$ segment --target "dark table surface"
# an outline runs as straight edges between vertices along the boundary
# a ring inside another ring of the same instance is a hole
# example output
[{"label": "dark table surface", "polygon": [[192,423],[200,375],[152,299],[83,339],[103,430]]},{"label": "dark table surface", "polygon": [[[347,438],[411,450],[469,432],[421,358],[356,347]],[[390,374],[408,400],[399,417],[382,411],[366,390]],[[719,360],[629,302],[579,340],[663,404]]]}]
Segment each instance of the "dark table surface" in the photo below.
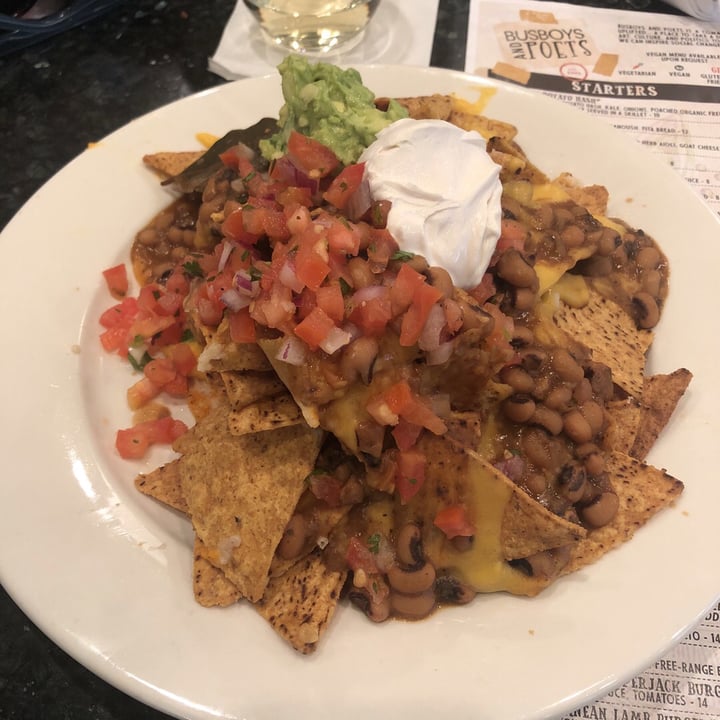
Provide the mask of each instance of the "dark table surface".
[{"label": "dark table surface", "polygon": [[[207,70],[207,59],[214,53],[236,0],[125,0],[94,20],[0,58],[0,145],[3,157],[0,184],[0,228],[4,227],[24,203],[48,179],[85,148],[88,142],[100,139],[136,117],[179,98],[224,83],[223,79]],[[135,701],[93,675],[46,638],[0,586],[0,720],[160,720],[166,716]],[[440,0],[431,65],[463,70],[469,0]],[[577,0],[576,4],[623,9],[675,12],[658,0]]]}]

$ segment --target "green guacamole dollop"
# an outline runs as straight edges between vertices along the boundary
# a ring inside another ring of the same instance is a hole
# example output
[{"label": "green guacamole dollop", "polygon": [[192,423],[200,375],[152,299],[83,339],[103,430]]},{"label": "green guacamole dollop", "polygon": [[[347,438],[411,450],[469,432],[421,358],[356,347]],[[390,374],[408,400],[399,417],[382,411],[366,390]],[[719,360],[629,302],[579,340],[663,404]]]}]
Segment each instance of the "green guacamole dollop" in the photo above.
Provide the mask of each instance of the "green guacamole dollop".
[{"label": "green guacamole dollop", "polygon": [[363,84],[359,71],[353,69],[343,69],[324,62],[312,63],[300,56],[289,55],[278,66],[282,82],[282,91],[285,102],[279,113],[278,122],[280,130],[270,138],[260,142],[260,151],[266,159],[271,160],[283,155],[287,146],[287,139],[293,129],[331,148],[345,165],[356,162],[363,150],[372,143],[379,131],[396,120],[407,117],[407,111],[393,99],[385,112],[374,106],[375,95]]}]

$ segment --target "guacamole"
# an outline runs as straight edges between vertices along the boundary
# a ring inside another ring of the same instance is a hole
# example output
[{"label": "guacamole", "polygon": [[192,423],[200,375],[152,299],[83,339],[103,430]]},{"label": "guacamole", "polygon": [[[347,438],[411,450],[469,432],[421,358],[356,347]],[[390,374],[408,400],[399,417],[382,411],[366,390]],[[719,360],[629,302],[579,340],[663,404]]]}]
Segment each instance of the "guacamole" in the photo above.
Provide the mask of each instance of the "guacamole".
[{"label": "guacamole", "polygon": [[317,140],[332,149],[344,165],[355,162],[365,148],[371,144],[379,131],[396,120],[406,117],[407,111],[392,99],[386,112],[377,109],[374,104],[375,95],[363,85],[360,74],[354,69],[343,69],[321,62],[314,64],[299,56],[289,55],[278,66],[282,81],[282,90],[285,102],[279,113],[278,123],[281,130],[267,140],[260,141],[260,150],[268,161],[284,154],[288,137],[293,129]]}]

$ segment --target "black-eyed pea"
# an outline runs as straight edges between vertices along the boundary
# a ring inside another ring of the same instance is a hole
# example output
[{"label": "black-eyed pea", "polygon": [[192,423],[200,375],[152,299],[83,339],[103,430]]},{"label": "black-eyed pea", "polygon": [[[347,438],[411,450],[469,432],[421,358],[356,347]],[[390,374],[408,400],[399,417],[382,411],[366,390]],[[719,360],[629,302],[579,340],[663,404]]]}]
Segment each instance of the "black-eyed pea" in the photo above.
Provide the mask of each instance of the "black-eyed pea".
[{"label": "black-eyed pea", "polygon": [[569,224],[560,232],[560,238],[566,247],[573,248],[581,246],[585,240],[585,232],[578,224]]},{"label": "black-eyed pea", "polygon": [[435,593],[432,588],[417,594],[406,594],[395,591],[391,591],[389,600],[391,609],[394,614],[409,619],[420,619],[425,617],[431,613],[435,607],[436,603]]},{"label": "black-eyed pea", "polygon": [[519,366],[515,365],[511,365],[503,368],[500,372],[499,376],[501,381],[513,388],[514,391],[521,393],[527,393],[531,392],[534,386],[534,381],[532,377],[526,370]]},{"label": "black-eyed pea", "polygon": [[552,435],[558,435],[563,429],[563,417],[556,411],[542,405],[538,405],[530,420],[533,424],[541,426]]},{"label": "black-eyed pea", "polygon": [[502,408],[504,415],[513,422],[520,423],[526,423],[532,419],[536,411],[536,404],[532,397],[523,393],[517,393],[512,395],[502,402]]},{"label": "black-eyed pea", "polygon": [[601,405],[592,400],[584,401],[579,407],[579,410],[590,426],[593,436],[597,435],[603,428],[605,423],[605,414]]},{"label": "black-eyed pea", "polygon": [[639,328],[644,329],[650,329],[656,326],[660,318],[660,311],[656,299],[647,292],[641,291],[634,295],[631,302],[634,317]]},{"label": "black-eyed pea", "polygon": [[605,491],[596,496],[591,503],[579,509],[579,514],[582,521],[593,528],[598,528],[607,525],[615,516],[619,507],[619,497],[613,492],[609,491]]},{"label": "black-eyed pea", "polygon": [[553,369],[561,379],[571,383],[576,384],[582,380],[584,376],[583,368],[565,348],[557,348],[553,351],[551,364]]},{"label": "black-eyed pea", "polygon": [[562,426],[565,433],[570,439],[577,443],[587,443],[592,439],[593,435],[592,429],[588,421],[578,409],[573,409],[566,413],[562,418]]},{"label": "black-eyed pea", "polygon": [[662,257],[658,249],[651,245],[641,248],[636,255],[636,262],[639,267],[646,269],[655,269],[661,264]]},{"label": "black-eyed pea", "polygon": [[297,558],[300,554],[304,546],[307,534],[308,526],[307,522],[303,515],[298,513],[292,516],[277,547],[277,553],[279,557],[285,560],[291,560]]},{"label": "black-eyed pea", "polygon": [[397,556],[401,563],[409,567],[415,567],[420,565],[424,560],[424,555],[422,545],[422,536],[420,528],[416,523],[408,523],[402,527],[397,536],[395,544]]},{"label": "black-eyed pea", "polygon": [[417,569],[407,569],[403,568],[398,565],[393,565],[387,572],[388,581],[392,589],[400,593],[411,595],[422,593],[432,587],[435,580],[436,575],[434,566],[430,562],[426,562]]},{"label": "black-eyed pea", "polygon": [[572,398],[572,391],[567,385],[561,385],[553,388],[545,397],[544,402],[549,408],[562,412],[566,411]]}]

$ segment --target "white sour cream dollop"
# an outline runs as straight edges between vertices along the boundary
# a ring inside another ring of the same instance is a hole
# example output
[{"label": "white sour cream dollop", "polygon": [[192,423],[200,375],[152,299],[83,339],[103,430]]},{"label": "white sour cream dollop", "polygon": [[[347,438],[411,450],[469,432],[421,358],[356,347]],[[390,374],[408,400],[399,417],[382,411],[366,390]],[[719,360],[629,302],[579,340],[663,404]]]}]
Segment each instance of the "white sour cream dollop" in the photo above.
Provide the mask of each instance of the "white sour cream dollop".
[{"label": "white sour cream dollop", "polygon": [[397,121],[380,131],[376,140],[361,154],[360,161],[366,162],[365,175],[373,200],[390,200],[392,205],[388,218],[388,228],[403,250],[424,256],[430,265],[443,267],[449,272],[455,285],[467,289],[479,284],[488,266],[500,235],[502,186],[499,177],[500,167],[487,155],[485,139],[478,133],[465,131],[447,122],[438,120],[415,120],[407,118]]}]

